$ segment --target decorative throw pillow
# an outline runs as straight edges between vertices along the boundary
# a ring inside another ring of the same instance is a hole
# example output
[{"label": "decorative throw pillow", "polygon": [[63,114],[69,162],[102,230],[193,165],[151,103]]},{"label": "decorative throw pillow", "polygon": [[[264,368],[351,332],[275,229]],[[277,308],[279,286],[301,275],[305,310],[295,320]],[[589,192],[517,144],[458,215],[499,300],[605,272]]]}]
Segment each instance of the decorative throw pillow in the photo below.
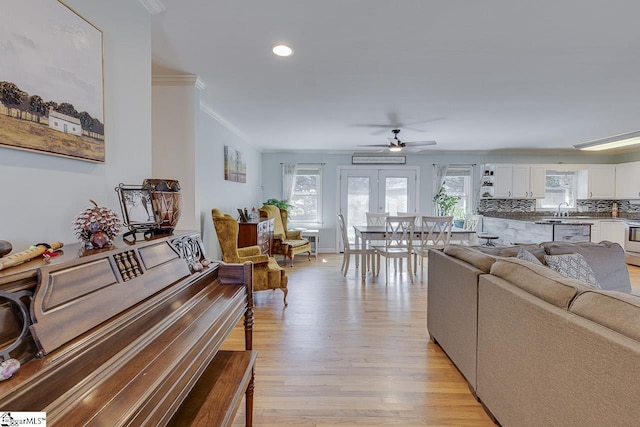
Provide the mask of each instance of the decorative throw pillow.
[{"label": "decorative throw pillow", "polygon": [[525,249],[520,249],[520,250],[517,255],[517,258],[540,265],[543,265],[541,261],[534,255],[532,253]]},{"label": "decorative throw pillow", "polygon": [[545,255],[544,258],[548,266],[563,275],[567,277],[580,280],[587,283],[591,284],[600,289],[601,287],[590,265],[582,255],[577,253],[571,253],[573,254],[553,255]]}]

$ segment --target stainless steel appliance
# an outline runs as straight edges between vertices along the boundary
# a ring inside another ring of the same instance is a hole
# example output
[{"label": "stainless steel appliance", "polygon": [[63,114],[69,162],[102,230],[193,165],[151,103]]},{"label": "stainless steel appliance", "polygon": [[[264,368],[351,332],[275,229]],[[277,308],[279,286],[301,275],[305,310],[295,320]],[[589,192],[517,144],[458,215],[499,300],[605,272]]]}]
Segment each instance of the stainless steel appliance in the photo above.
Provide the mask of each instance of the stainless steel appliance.
[{"label": "stainless steel appliance", "polygon": [[629,221],[626,223],[625,234],[625,259],[627,263],[633,265],[640,266],[640,221]]}]

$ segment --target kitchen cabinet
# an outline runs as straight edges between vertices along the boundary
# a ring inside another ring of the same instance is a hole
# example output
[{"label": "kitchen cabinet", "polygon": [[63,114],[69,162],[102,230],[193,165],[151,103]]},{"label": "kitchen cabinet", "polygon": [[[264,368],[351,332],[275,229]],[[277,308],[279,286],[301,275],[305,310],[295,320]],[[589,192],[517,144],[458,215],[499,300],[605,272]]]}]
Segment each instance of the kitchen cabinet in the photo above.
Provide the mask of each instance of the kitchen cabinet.
[{"label": "kitchen cabinet", "polygon": [[535,165],[510,165],[504,164],[494,166],[494,198],[516,198],[520,199],[533,198],[545,198],[545,181],[546,167]]},{"label": "kitchen cabinet", "polygon": [[624,249],[625,233],[625,222],[620,220],[599,220],[600,226],[600,233],[599,237],[600,241],[606,240],[620,244]]},{"label": "kitchen cabinet", "polygon": [[577,170],[577,199],[611,199],[615,198],[616,169],[614,165],[590,165],[585,169]]},{"label": "kitchen cabinet", "polygon": [[615,197],[618,199],[640,199],[640,162],[635,162],[631,163],[619,164],[615,166],[615,173],[616,177],[615,184]]}]

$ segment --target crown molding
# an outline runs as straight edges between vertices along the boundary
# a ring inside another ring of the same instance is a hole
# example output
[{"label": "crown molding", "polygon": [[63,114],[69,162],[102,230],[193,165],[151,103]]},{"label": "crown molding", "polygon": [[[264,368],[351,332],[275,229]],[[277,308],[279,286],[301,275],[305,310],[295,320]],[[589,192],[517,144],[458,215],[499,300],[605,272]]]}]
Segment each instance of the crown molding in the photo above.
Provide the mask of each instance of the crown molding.
[{"label": "crown molding", "polygon": [[205,101],[201,100],[200,103],[200,107],[201,111],[208,115],[228,130],[237,136],[250,144],[250,138],[243,132],[227,120],[222,117],[209,105]]},{"label": "crown molding", "polygon": [[161,13],[165,11],[166,7],[159,1],[161,0],[139,0],[139,1],[148,11],[150,15],[156,15]]},{"label": "crown molding", "polygon": [[207,86],[205,82],[196,75],[186,74],[177,74],[173,75],[152,75],[152,85],[161,86],[193,86],[201,90]]}]

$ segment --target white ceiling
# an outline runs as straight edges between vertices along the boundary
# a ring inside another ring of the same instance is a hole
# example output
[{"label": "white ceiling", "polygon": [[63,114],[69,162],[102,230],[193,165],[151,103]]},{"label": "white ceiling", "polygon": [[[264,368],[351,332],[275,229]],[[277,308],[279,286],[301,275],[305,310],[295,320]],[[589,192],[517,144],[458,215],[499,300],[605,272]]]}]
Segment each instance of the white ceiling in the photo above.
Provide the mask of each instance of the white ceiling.
[{"label": "white ceiling", "polygon": [[[195,74],[207,84],[200,97],[225,122],[255,148],[265,151],[335,150],[362,151],[361,144],[386,143],[393,127],[401,127],[400,140],[436,140],[438,144],[424,152],[438,150],[571,149],[573,144],[613,135],[640,130],[640,0],[225,0],[161,0],[167,10],[152,17],[152,54],[154,73],[177,72]],[[272,45],[286,41],[296,52],[287,59],[271,54]]]}]

